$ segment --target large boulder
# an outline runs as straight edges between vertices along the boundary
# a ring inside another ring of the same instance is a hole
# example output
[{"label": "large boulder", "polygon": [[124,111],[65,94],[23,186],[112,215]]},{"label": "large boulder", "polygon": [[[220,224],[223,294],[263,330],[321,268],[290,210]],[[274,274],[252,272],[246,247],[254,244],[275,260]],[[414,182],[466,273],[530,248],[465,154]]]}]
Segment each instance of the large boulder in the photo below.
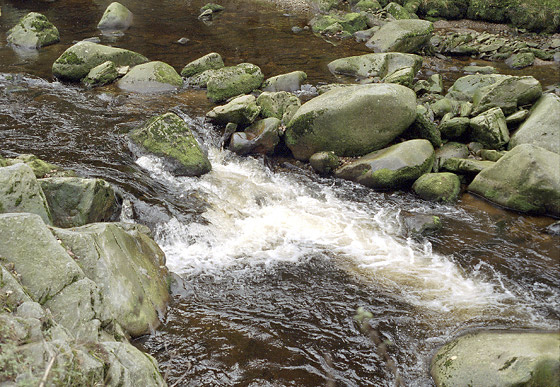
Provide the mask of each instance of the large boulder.
[{"label": "large boulder", "polygon": [[542,96],[533,107],[529,117],[510,138],[509,149],[512,149],[520,144],[531,144],[539,146],[553,152],[560,154],[560,97],[554,94],[548,93]]},{"label": "large boulder", "polygon": [[176,90],[184,84],[181,77],[172,66],[160,61],[154,61],[138,65],[132,68],[118,83],[119,88],[128,91],[146,93],[172,91]]},{"label": "large boulder", "polygon": [[35,49],[56,43],[60,40],[58,29],[43,15],[35,12],[31,12],[21,19],[18,24],[8,31],[7,38],[8,43],[18,47],[30,49]]},{"label": "large boulder", "polygon": [[222,57],[217,53],[210,53],[206,55],[193,61],[188,63],[181,71],[181,76],[186,77],[191,77],[198,74],[202,73],[207,70],[215,69],[219,69],[224,67],[224,63]]},{"label": "large boulder", "polygon": [[264,80],[264,76],[258,66],[248,63],[242,63],[236,66],[228,67],[208,71],[208,79],[206,83],[207,91],[207,97],[214,102],[220,102],[232,97],[249,93],[260,87]]},{"label": "large boulder", "polygon": [[108,221],[112,219],[116,214],[118,207],[114,190],[109,183],[101,179],[86,179],[74,177],[54,177],[39,180],[40,184],[48,203],[55,226],[64,228],[71,227],[78,227],[90,223]]},{"label": "large boulder", "polygon": [[53,75],[61,80],[78,82],[87,75],[91,69],[107,61],[112,61],[117,66],[132,66],[148,62],[147,58],[135,52],[124,49],[106,46],[86,41],[82,41],[75,44],[69,48],[54,62],[52,67]]},{"label": "large boulder", "polygon": [[237,132],[232,135],[229,148],[236,153],[242,155],[250,153],[272,154],[280,140],[280,126],[281,122],[278,118],[270,117],[255,122],[243,132]]},{"label": "large boulder", "polygon": [[170,112],[151,118],[143,127],[133,130],[129,135],[131,141],[148,152],[163,158],[172,173],[179,176],[198,176],[207,173],[211,170],[211,166],[210,162],[191,132],[185,121],[175,114]]},{"label": "large boulder", "polygon": [[265,80],[262,86],[262,90],[268,92],[279,92],[281,91],[292,92],[296,91],[300,89],[302,84],[307,78],[307,74],[302,71],[293,71],[293,72],[282,74],[269,78]]},{"label": "large boulder", "polygon": [[4,167],[0,167],[0,213],[4,213],[8,212],[15,213],[33,213],[39,215],[46,224],[52,224],[52,216],[45,196],[31,168],[25,164],[19,163],[11,166]]},{"label": "large boulder", "polygon": [[148,333],[159,325],[159,315],[164,314],[169,298],[167,283],[167,273],[164,254],[158,246],[148,235],[149,231],[146,227],[132,224],[106,223],[96,223],[73,229],[53,229],[54,234],[73,255],[87,277],[96,283],[100,291],[103,304],[103,320],[115,320],[130,336],[137,336]]},{"label": "large boulder", "polygon": [[487,110],[470,120],[471,136],[472,140],[480,143],[488,149],[499,149],[506,145],[510,139],[505,117],[502,110],[498,107]]},{"label": "large boulder", "polygon": [[42,304],[49,300],[70,284],[84,277],[84,273],[63,247],[53,235],[40,217],[34,214],[11,214],[0,214],[0,256],[3,262],[12,263],[16,272],[21,276],[21,283],[33,300]]},{"label": "large boulder", "polygon": [[372,188],[381,189],[395,189],[409,186],[421,176],[431,170],[435,157],[434,148],[428,140],[420,139],[403,142],[384,149],[373,152],[341,167],[334,172],[336,177],[356,182]]},{"label": "large boulder", "polygon": [[97,28],[104,30],[124,30],[128,28],[132,24],[133,16],[132,12],[127,8],[123,5],[117,2],[112,2],[106,9],[102,17],[97,26]]},{"label": "large boulder", "polygon": [[225,125],[230,122],[239,125],[246,126],[252,123],[257,117],[262,109],[257,104],[257,99],[252,95],[244,95],[234,99],[225,105],[219,106],[216,107],[206,114],[207,117],[216,123]]},{"label": "large boulder", "polygon": [[547,387],[560,386],[560,333],[488,331],[472,333],[460,337],[444,345],[433,357],[431,365],[431,373],[437,387],[450,386],[536,386]]},{"label": "large boulder", "polygon": [[300,107],[301,103],[298,97],[285,91],[278,92],[264,92],[260,94],[256,101],[257,105],[261,107],[261,116],[266,117],[274,117],[280,119],[285,123],[289,122]]},{"label": "large boulder", "polygon": [[300,107],[290,122],[287,127],[285,140],[287,145],[297,159],[306,160],[314,153],[331,150],[340,156],[359,156],[378,149],[382,148],[406,130],[416,117],[416,96],[412,90],[404,86],[393,84],[374,84],[345,87],[331,90],[309,101]]},{"label": "large boulder", "polygon": [[470,74],[462,77],[456,80],[453,85],[449,89],[446,97],[453,100],[472,102],[473,97],[477,90],[508,78],[510,76],[498,74]]},{"label": "large boulder", "polygon": [[456,174],[447,172],[441,173],[428,173],[423,175],[415,181],[412,187],[415,193],[423,199],[436,202],[447,203],[455,202],[458,198],[460,192],[461,184],[459,177]]},{"label": "large boulder", "polygon": [[490,85],[477,89],[473,96],[473,109],[472,114],[476,115],[480,113],[495,107],[501,108],[504,114],[508,115],[516,111],[517,107],[533,103],[538,100],[542,93],[542,87],[539,81],[531,76],[526,76],[520,77],[514,76],[510,76],[497,81]]},{"label": "large boulder", "polygon": [[416,52],[428,42],[432,36],[434,28],[431,22],[424,20],[405,19],[407,20],[396,20],[388,23],[380,28],[365,45],[375,52],[399,52],[412,53]]},{"label": "large boulder", "polygon": [[329,63],[328,67],[332,74],[336,74],[345,75],[357,78],[362,78],[378,77],[382,79],[393,75],[397,72],[406,69],[411,68],[414,75],[419,70],[422,64],[422,57],[413,54],[395,53],[374,53],[349,57],[337,59]]},{"label": "large boulder", "polygon": [[545,213],[555,216],[560,216],[560,175],[557,170],[560,163],[560,155],[537,146],[528,144],[521,144],[514,148],[501,158],[492,166],[480,172],[469,186],[468,190],[480,195],[493,202],[508,208],[522,212],[539,213]]}]

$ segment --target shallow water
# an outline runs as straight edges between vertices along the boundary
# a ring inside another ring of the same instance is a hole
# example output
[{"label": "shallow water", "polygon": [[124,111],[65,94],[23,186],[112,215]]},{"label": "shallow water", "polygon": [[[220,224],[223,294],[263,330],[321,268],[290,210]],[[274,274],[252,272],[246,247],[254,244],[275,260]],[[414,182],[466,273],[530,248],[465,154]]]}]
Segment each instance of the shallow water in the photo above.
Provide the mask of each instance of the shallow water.
[{"label": "shallow water", "polygon": [[[169,268],[184,277],[184,287],[176,286],[174,301],[162,328],[136,343],[157,358],[170,383],[193,386],[313,386],[331,383],[342,386],[393,386],[395,377],[367,333],[362,332],[353,318],[359,306],[372,312],[371,327],[388,345],[388,354],[396,362],[399,375],[407,386],[431,386],[428,369],[432,351],[453,336],[477,328],[559,329],[558,239],[542,232],[554,219],[525,216],[499,209],[468,194],[455,207],[425,203],[406,193],[380,193],[346,182],[316,176],[307,166],[286,158],[242,158],[219,149],[220,130],[204,122],[203,116],[212,106],[202,91],[185,89],[168,95],[136,95],[121,92],[113,86],[91,90],[54,81],[49,66],[73,41],[99,35],[102,42],[139,51],[151,59],[166,61],[179,70],[186,63],[209,52],[220,51],[227,64],[250,62],[259,65],[267,77],[292,70],[306,70],[310,84],[335,81],[325,67],[334,58],[365,53],[365,46],[347,40],[335,46],[305,31],[294,35],[291,26],[305,26],[306,17],[288,15],[271,4],[246,1],[225,1],[226,11],[208,27],[196,19],[203,1],[123,1],[135,14],[134,26],[122,36],[101,36],[95,25],[109,1],[88,3],[62,0],[52,3],[1,0],[0,33],[0,153],[6,157],[28,152],[86,175],[107,178],[133,204],[136,220],[151,226],[166,255]],[[215,169],[201,178],[174,178],[163,171],[159,159],[132,155],[125,134],[152,116],[170,109],[184,117],[207,149]],[[32,10],[42,12],[61,30],[62,42],[34,53],[17,52],[5,46],[5,32],[23,15]],[[417,213],[440,215],[445,227],[441,233],[419,240],[407,237],[402,218]],[[461,75],[460,68],[473,59],[427,62],[422,73],[442,72],[448,84]],[[558,80],[558,66],[507,73],[534,74],[546,87]],[[191,39],[186,46],[172,43],[183,36]]]}]

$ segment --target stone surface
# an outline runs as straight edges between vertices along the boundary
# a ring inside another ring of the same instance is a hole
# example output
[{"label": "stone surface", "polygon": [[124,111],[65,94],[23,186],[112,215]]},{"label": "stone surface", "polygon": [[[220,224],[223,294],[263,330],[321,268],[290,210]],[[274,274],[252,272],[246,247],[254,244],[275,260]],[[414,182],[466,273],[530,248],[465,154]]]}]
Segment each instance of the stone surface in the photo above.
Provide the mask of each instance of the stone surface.
[{"label": "stone surface", "polygon": [[375,52],[399,52],[412,53],[416,52],[423,46],[428,43],[433,33],[433,23],[423,20],[398,20],[387,23],[380,28],[365,45]]},{"label": "stone surface", "polygon": [[117,66],[132,66],[148,62],[147,58],[135,52],[85,41],[81,41],[68,48],[54,63],[52,67],[53,76],[65,81],[72,81],[76,82],[87,76],[90,70],[99,65],[107,61],[111,61]]},{"label": "stone surface", "polygon": [[465,117],[449,117],[452,113],[446,113],[442,119],[438,128],[441,133],[442,137],[446,139],[454,139],[462,136],[469,127],[470,122],[469,118]]},{"label": "stone surface", "polygon": [[434,147],[439,147],[442,143],[441,134],[439,130],[434,123],[430,117],[428,110],[423,105],[418,105],[416,110],[416,119],[403,135],[407,138],[410,139],[420,138],[429,140]]},{"label": "stone surface", "polygon": [[504,114],[508,115],[516,111],[517,107],[533,103],[538,100],[542,93],[542,88],[540,82],[531,76],[515,77],[517,76],[508,76],[490,85],[482,87],[477,89],[473,96],[473,114],[475,115],[495,107],[501,108]]},{"label": "stone surface", "polygon": [[147,122],[143,127],[133,130],[129,135],[132,142],[148,152],[164,159],[169,170],[174,174],[178,176],[198,176],[207,173],[211,170],[211,166],[210,162],[191,132],[186,122],[174,113],[166,113],[162,115],[154,117]]},{"label": "stone surface", "polygon": [[20,163],[5,167],[0,167],[0,213],[31,213],[39,215],[46,224],[52,224],[52,216],[45,196],[31,168],[25,164]]},{"label": "stone surface", "polygon": [[86,179],[74,177],[54,177],[50,178],[40,179],[39,182],[44,193],[50,209],[54,225],[58,227],[77,227],[90,223],[108,221],[117,216],[118,206],[115,193],[111,185],[102,179]]},{"label": "stone surface", "polygon": [[279,92],[264,92],[260,94],[256,101],[257,104],[261,109],[260,115],[264,117],[274,117],[279,119],[286,124],[290,121],[301,105],[299,98],[292,94],[284,91]]},{"label": "stone surface", "polygon": [[106,84],[110,83],[117,79],[119,75],[117,68],[114,63],[110,61],[106,61],[90,70],[88,74],[82,81],[85,84],[89,86],[102,86]]},{"label": "stone surface", "polygon": [[100,21],[96,27],[103,30],[126,30],[132,24],[133,16],[132,12],[127,8],[123,5],[117,2],[112,2],[106,9]]},{"label": "stone surface", "polygon": [[500,149],[508,143],[510,139],[505,117],[499,106],[488,110],[475,117],[470,120],[471,135],[471,139],[482,144],[485,148],[492,149]]},{"label": "stone surface", "polygon": [[285,136],[285,142],[297,159],[306,160],[313,154],[322,151],[333,151],[340,156],[359,156],[383,147],[403,132],[416,119],[416,97],[412,90],[403,86],[392,84],[373,84],[334,89],[319,96],[302,105],[288,125]]},{"label": "stone surface", "polygon": [[441,173],[428,173],[423,175],[414,182],[412,188],[415,193],[423,199],[436,202],[447,203],[451,203],[457,201],[461,186],[459,177],[455,174],[447,172]]},{"label": "stone surface", "polygon": [[474,74],[464,76],[456,80],[452,86],[448,90],[447,98],[462,101],[472,102],[475,93],[482,88],[491,85],[508,78],[508,75],[494,74]]},{"label": "stone surface", "polygon": [[555,153],[560,154],[560,97],[554,94],[545,93],[537,102],[533,107],[529,116],[526,120],[512,136],[509,145],[510,150],[520,144],[531,144],[539,146]]},{"label": "stone surface", "polygon": [[189,63],[181,70],[181,76],[186,77],[191,77],[202,73],[207,70],[215,69],[219,69],[224,67],[224,63],[222,58],[220,54],[212,52],[208,54]]},{"label": "stone surface", "polygon": [[433,170],[437,173],[447,159],[452,158],[466,159],[469,155],[469,151],[466,145],[461,143],[455,142],[448,142],[436,150],[436,157]]},{"label": "stone surface", "polygon": [[535,59],[535,55],[530,52],[520,53],[514,54],[508,58],[505,62],[510,68],[517,69],[521,69],[532,65]]},{"label": "stone surface", "polygon": [[460,19],[464,17],[468,6],[468,0],[425,0],[420,2],[417,14],[433,18],[456,19]]},{"label": "stone surface", "polygon": [[470,333],[460,337],[443,346],[434,356],[431,363],[431,373],[437,386],[528,386],[560,386],[560,363],[558,354],[560,353],[560,333],[490,331]]},{"label": "stone surface", "polygon": [[68,176],[66,177],[76,176],[75,172],[70,170],[66,170],[58,166],[44,161],[38,158],[32,154],[22,154],[12,159],[0,159],[0,166],[8,166],[18,164],[25,164],[29,166],[33,171],[36,177],[39,178],[55,176]]},{"label": "stone surface", "polygon": [[7,40],[9,44],[26,49],[35,49],[56,43],[60,40],[58,30],[44,15],[35,12],[31,12],[21,19],[18,24],[9,30],[7,34]]},{"label": "stone surface", "polygon": [[522,212],[539,213],[544,213],[556,216],[560,216],[560,175],[557,170],[560,163],[560,155],[537,146],[528,144],[521,144],[511,150],[491,167],[478,174],[469,186],[468,190],[480,195],[493,202],[505,207]]},{"label": "stone surface", "polygon": [[332,172],[340,165],[340,161],[338,157],[334,152],[330,151],[319,152],[312,155],[309,160],[310,164],[314,170],[321,174],[328,174]]},{"label": "stone surface", "polygon": [[413,214],[415,215],[406,216],[404,219],[404,223],[407,230],[407,234],[413,236],[424,235],[436,232],[442,228],[442,224],[440,218],[437,216],[422,214]]},{"label": "stone surface", "polygon": [[296,91],[300,89],[302,84],[307,78],[307,74],[302,71],[295,71],[288,73],[279,75],[269,78],[265,80],[262,86],[262,90],[268,92],[279,92],[281,91],[292,92]]},{"label": "stone surface", "polygon": [[231,122],[242,126],[246,126],[252,123],[257,117],[261,111],[261,107],[257,105],[257,101],[255,97],[251,95],[244,95],[234,99],[225,105],[219,106],[216,107],[206,114],[206,116],[216,123],[224,125]]},{"label": "stone surface", "polygon": [[452,157],[445,160],[441,166],[441,169],[451,172],[464,175],[471,176],[475,175],[487,168],[492,167],[495,163],[490,161],[486,161],[473,159],[461,158],[456,158]]},{"label": "stone surface", "polygon": [[403,69],[412,68],[414,74],[420,69],[422,62],[422,57],[413,54],[395,53],[373,53],[363,55],[348,57],[337,59],[329,63],[328,67],[331,73],[360,78],[378,77],[382,79],[393,74],[398,71]]},{"label": "stone surface", "polygon": [[278,118],[270,117],[255,122],[243,132],[237,132],[232,135],[229,147],[231,150],[238,154],[243,155],[250,153],[271,154],[273,153],[280,140],[280,131],[279,129],[281,122]]},{"label": "stone surface", "polygon": [[418,178],[432,169],[435,155],[433,147],[428,140],[419,139],[407,141],[373,152],[341,167],[335,171],[335,176],[341,178],[359,183],[372,188],[381,189],[395,189],[410,186]]},{"label": "stone surface", "polygon": [[207,97],[214,102],[220,102],[232,97],[249,93],[260,87],[265,77],[258,66],[248,63],[242,63],[236,66],[226,67],[215,70],[211,70],[208,75],[208,79],[206,83],[207,91]]},{"label": "stone surface", "polygon": [[349,13],[343,14],[332,13],[324,15],[320,14],[314,17],[310,22],[311,27],[313,32],[318,33],[329,33],[329,31],[333,32],[332,26],[337,25],[339,26],[339,32],[345,31],[350,34],[352,34],[358,31],[366,29],[367,23],[365,15],[358,13]]},{"label": "stone surface", "polygon": [[119,88],[128,91],[144,93],[173,91],[183,86],[183,81],[180,75],[176,72],[174,68],[164,62],[156,61],[141,64],[133,67],[118,83]]}]

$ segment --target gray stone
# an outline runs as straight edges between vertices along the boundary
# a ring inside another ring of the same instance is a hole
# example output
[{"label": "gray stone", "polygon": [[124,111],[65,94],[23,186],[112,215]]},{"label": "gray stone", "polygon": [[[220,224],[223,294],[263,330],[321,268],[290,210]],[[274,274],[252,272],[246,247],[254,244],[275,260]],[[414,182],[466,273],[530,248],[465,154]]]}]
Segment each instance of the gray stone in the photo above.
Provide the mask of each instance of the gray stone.
[{"label": "gray stone", "polygon": [[470,65],[464,67],[463,70],[465,73],[482,74],[495,74],[498,72],[496,68],[491,66],[484,66]]},{"label": "gray stone", "polygon": [[52,224],[52,216],[45,196],[32,170],[28,165],[22,163],[18,163],[11,166],[5,167],[0,167],[0,213],[12,212],[13,213],[33,213],[39,215],[46,224]]},{"label": "gray stone", "polygon": [[264,92],[260,94],[256,101],[257,105],[261,107],[261,116],[266,117],[274,117],[280,119],[283,123],[287,123],[290,121],[301,105],[299,98],[292,94],[287,92],[282,91],[280,92]]},{"label": "gray stone", "polygon": [[0,162],[0,166],[11,166],[9,165],[21,164],[23,163],[29,166],[33,171],[36,177],[39,178],[57,176],[76,176],[75,172],[70,170],[65,170],[58,166],[44,161],[31,154],[22,154],[12,159],[4,159],[4,165]]},{"label": "gray stone", "polygon": [[437,216],[421,214],[413,214],[415,215],[408,216],[404,218],[404,223],[408,234],[413,236],[430,234],[439,231],[442,227],[441,219]]},{"label": "gray stone", "polygon": [[207,91],[207,97],[214,102],[220,102],[236,96],[249,93],[260,87],[265,77],[258,66],[248,63],[243,63],[236,66],[228,67],[209,71],[208,78],[206,83]]},{"label": "gray stone", "polygon": [[448,142],[441,147],[437,149],[435,153],[436,157],[434,165],[434,172],[438,172],[443,165],[446,160],[450,158],[466,159],[469,155],[469,151],[466,145],[461,143],[453,142]]},{"label": "gray stone", "polygon": [[119,75],[118,71],[114,63],[110,61],[106,61],[90,70],[88,74],[82,81],[85,84],[89,86],[102,86],[106,84],[110,83],[117,79]]},{"label": "gray stone", "polygon": [[332,61],[327,65],[331,73],[349,76],[363,79],[374,77],[385,78],[403,69],[411,68],[414,75],[419,70],[422,64],[422,57],[413,54],[395,53],[375,53],[342,58]]},{"label": "gray stone", "polygon": [[439,147],[442,143],[441,134],[439,130],[434,123],[430,117],[428,109],[421,105],[417,106],[416,118],[412,125],[402,134],[407,138],[413,139],[414,138],[421,138],[426,139],[430,141],[434,147]]},{"label": "gray stone", "polygon": [[457,79],[448,91],[447,98],[461,101],[472,102],[474,94],[481,88],[491,85],[508,78],[508,75],[492,74],[475,74],[473,75],[468,75]]},{"label": "gray stone", "polygon": [[417,16],[414,14],[412,14],[406,9],[399,4],[394,2],[391,2],[385,6],[384,10],[398,20],[403,19],[417,19]]},{"label": "gray stone", "polygon": [[365,45],[375,52],[402,52],[411,53],[416,52],[426,44],[428,43],[433,33],[433,23],[423,20],[398,20],[387,23],[380,28]]},{"label": "gray stone", "polygon": [[542,93],[542,88],[540,82],[531,76],[515,77],[517,76],[508,76],[490,85],[477,89],[473,96],[473,114],[475,115],[495,107],[501,108],[504,114],[508,115],[516,111],[517,107],[533,103],[538,100]]},{"label": "gray stone", "polygon": [[216,107],[206,114],[206,116],[216,123],[224,125],[231,122],[239,125],[246,126],[252,123],[258,116],[261,110],[261,107],[257,105],[257,101],[255,97],[251,95],[244,95],[234,99],[225,105],[219,106]]},{"label": "gray stone", "polygon": [[457,201],[460,192],[461,184],[459,177],[456,174],[447,172],[441,173],[428,173],[421,176],[415,181],[412,187],[413,191],[424,200],[445,203],[451,203]]},{"label": "gray stone", "polygon": [[441,118],[445,116],[446,114],[455,112],[458,108],[458,103],[448,98],[441,98],[429,106],[433,112],[435,117]]},{"label": "gray stone", "polygon": [[529,115],[529,110],[523,109],[513,113],[506,117],[506,123],[508,126],[515,126],[523,122]]},{"label": "gray stone", "polygon": [[183,85],[183,81],[180,75],[176,72],[174,68],[164,62],[156,61],[150,62],[138,65],[132,68],[118,83],[119,88],[128,91],[144,93],[172,91],[176,90]]},{"label": "gray stone", "polygon": [[396,189],[410,186],[418,178],[432,169],[435,155],[433,147],[428,140],[419,139],[407,141],[373,152],[341,167],[334,172],[336,177],[356,182],[372,188],[381,189]]},{"label": "gray stone", "polygon": [[485,161],[473,159],[469,159],[455,158],[452,157],[445,160],[441,166],[442,169],[447,171],[469,176],[473,176],[488,168],[493,166],[496,163],[489,161]]},{"label": "gray stone", "polygon": [[534,53],[529,52],[520,53],[514,54],[508,58],[505,62],[509,67],[515,69],[519,69],[524,68],[530,66],[534,63],[535,57]]},{"label": "gray stone", "polygon": [[451,113],[447,113],[442,119],[438,128],[441,133],[442,137],[448,139],[454,139],[462,136],[469,127],[470,120],[466,117],[450,117],[453,115]]},{"label": "gray stone", "polygon": [[7,40],[9,44],[26,49],[35,49],[56,43],[60,40],[58,30],[44,15],[35,12],[31,12],[21,19],[18,24],[9,30],[7,34]]},{"label": "gray stone", "polygon": [[318,33],[329,33],[329,31],[333,32],[333,26],[338,25],[339,27],[339,32],[345,31],[350,34],[352,34],[358,31],[366,29],[367,23],[365,15],[358,13],[351,13],[341,14],[332,13],[324,15],[320,14],[314,17],[310,22],[311,27],[313,32]]},{"label": "gray stone", "polygon": [[505,117],[499,106],[488,110],[475,117],[470,120],[471,134],[472,141],[480,142],[485,148],[494,149],[499,149],[508,143],[510,139]]},{"label": "gray stone", "polygon": [[186,77],[191,77],[202,73],[207,70],[214,69],[219,69],[224,67],[224,63],[222,57],[217,53],[212,52],[208,54],[189,63],[183,68],[181,72],[181,76]]},{"label": "gray stone", "polygon": [[310,164],[314,170],[321,174],[328,174],[332,172],[340,165],[340,161],[338,157],[334,152],[330,151],[326,151],[322,152],[319,152],[312,155],[309,160]]},{"label": "gray stone", "polygon": [[489,149],[482,149],[479,153],[480,157],[484,160],[486,160],[496,162],[506,154],[506,151],[500,151]]},{"label": "gray stone", "polygon": [[103,30],[126,30],[132,24],[133,16],[132,12],[127,8],[121,4],[117,2],[112,2],[106,9],[100,21],[96,27]]},{"label": "gray stone", "polygon": [[302,71],[295,71],[288,73],[279,75],[269,78],[265,80],[262,86],[262,91],[273,92],[279,92],[281,91],[292,92],[296,91],[300,89],[302,84],[307,78],[307,74]]},{"label": "gray stone", "polygon": [[237,132],[232,135],[229,148],[237,154],[244,155],[249,153],[272,154],[280,140],[280,133],[279,129],[281,122],[278,118],[270,117],[255,122],[243,132]]}]

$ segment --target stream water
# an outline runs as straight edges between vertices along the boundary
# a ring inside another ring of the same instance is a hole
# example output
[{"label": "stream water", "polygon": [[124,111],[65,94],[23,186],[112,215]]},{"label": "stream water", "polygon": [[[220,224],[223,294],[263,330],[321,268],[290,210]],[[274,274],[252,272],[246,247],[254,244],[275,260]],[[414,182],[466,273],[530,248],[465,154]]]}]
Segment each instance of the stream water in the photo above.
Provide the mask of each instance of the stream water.
[{"label": "stream water", "polygon": [[[135,344],[155,356],[169,383],[190,386],[393,386],[396,378],[368,334],[361,331],[353,317],[360,306],[372,313],[371,328],[383,340],[405,386],[432,386],[428,371],[430,358],[436,348],[456,335],[476,328],[559,329],[560,299],[558,238],[542,232],[554,219],[526,216],[503,210],[467,194],[454,206],[433,205],[404,192],[382,193],[339,180],[317,176],[308,167],[289,158],[240,157],[219,148],[220,131],[204,121],[204,113],[212,108],[203,91],[188,89],[165,95],[125,94],[113,86],[91,90],[54,81],[50,69],[52,62],[74,41],[99,35],[101,42],[138,51],[153,60],[162,60],[177,68],[211,51],[220,52],[228,65],[247,61],[259,65],[267,77],[294,70],[307,71],[310,84],[335,81],[325,66],[333,59],[367,52],[364,45],[345,40],[335,46],[305,31],[292,33],[292,26],[305,26],[306,16],[290,15],[270,3],[225,0],[226,11],[209,26],[196,19],[203,1],[122,1],[135,15],[134,25],[123,36],[101,35],[95,27],[109,1],[59,0],[53,3],[0,0],[0,154],[8,157],[27,152],[85,175],[109,180],[133,206],[135,220],[150,226],[166,255],[169,268],[184,278],[184,286],[176,286],[174,300],[162,327]],[[171,109],[185,119],[208,150],[214,171],[200,178],[175,178],[164,171],[157,157],[134,157],[128,148],[126,133],[151,117]],[[44,13],[61,30],[61,43],[35,52],[16,51],[5,45],[5,32],[30,10]],[[407,238],[402,218],[416,213],[440,215],[444,231],[423,239]],[[447,61],[429,60],[421,73],[441,72],[448,84],[461,75],[460,69],[472,59]],[[560,78],[559,67],[532,68],[515,72],[495,63],[506,73],[535,75],[547,88]],[[184,46],[173,43],[183,36],[191,40]]]}]

